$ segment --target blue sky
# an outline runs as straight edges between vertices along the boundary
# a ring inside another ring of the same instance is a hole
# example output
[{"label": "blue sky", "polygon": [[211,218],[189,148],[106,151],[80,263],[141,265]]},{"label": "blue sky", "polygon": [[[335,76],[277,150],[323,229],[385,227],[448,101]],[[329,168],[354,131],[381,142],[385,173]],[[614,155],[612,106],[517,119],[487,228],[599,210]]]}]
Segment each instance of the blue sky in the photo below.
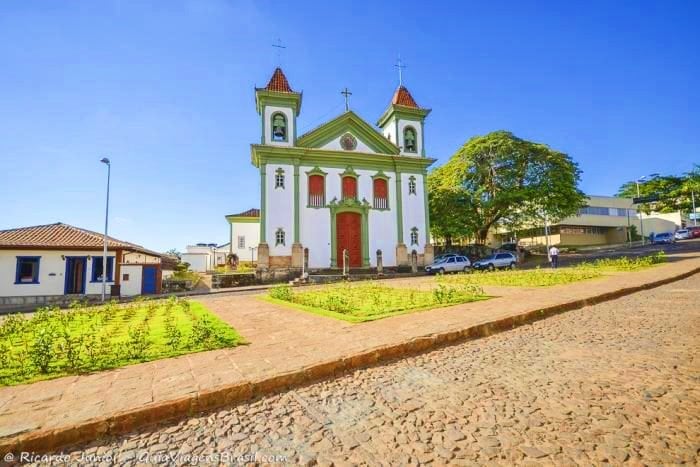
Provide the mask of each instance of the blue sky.
[{"label": "blue sky", "polygon": [[469,137],[505,128],[521,137],[545,143],[572,156],[584,170],[581,188],[590,194],[613,194],[621,183],[650,172],[681,173],[700,161],[700,3],[692,1],[490,2],[329,1],[305,2],[212,0],[56,1],[4,0],[0,12],[0,229],[60,221],[99,231],[103,228],[105,168],[98,160],[106,155],[112,159],[111,235],[161,251],[197,242],[226,242],[228,230],[224,215],[259,206],[258,177],[250,162],[249,144],[259,141],[259,123],[254,104],[254,87],[265,85],[278,61],[272,43],[279,36],[287,47],[280,60],[293,88],[305,92],[299,123],[302,133],[343,111],[342,87],[350,87],[352,109],[373,124],[385,108],[399,80],[394,64],[399,53],[407,65],[403,80],[421,106],[433,108],[426,125],[427,153],[444,163]]}]

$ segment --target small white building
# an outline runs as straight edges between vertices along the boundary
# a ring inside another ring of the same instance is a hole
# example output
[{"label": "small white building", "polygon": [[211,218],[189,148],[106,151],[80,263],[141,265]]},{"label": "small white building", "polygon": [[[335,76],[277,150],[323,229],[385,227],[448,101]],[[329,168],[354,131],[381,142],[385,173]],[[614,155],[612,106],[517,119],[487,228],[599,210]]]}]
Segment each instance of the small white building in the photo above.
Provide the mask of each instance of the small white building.
[{"label": "small white building", "polygon": [[[103,256],[103,234],[60,223],[19,228],[0,231],[0,306],[7,305],[40,304],[56,302],[66,297],[99,296],[102,290]],[[138,245],[107,236],[107,295],[110,291],[115,284],[123,297],[146,294],[159,294],[161,287],[161,255]]]},{"label": "small white building", "polygon": [[181,254],[181,261],[190,264],[189,269],[196,272],[206,272],[215,270],[217,266],[225,266],[228,249],[228,244],[220,247],[213,243],[200,243],[193,245],[187,245],[186,252]]},{"label": "small white building", "polygon": [[226,218],[229,223],[230,229],[230,243],[219,248],[219,250],[226,250],[227,254],[234,254],[238,256],[239,261],[248,262],[257,262],[257,250],[260,239],[260,210],[254,208],[237,214],[227,215]]}]

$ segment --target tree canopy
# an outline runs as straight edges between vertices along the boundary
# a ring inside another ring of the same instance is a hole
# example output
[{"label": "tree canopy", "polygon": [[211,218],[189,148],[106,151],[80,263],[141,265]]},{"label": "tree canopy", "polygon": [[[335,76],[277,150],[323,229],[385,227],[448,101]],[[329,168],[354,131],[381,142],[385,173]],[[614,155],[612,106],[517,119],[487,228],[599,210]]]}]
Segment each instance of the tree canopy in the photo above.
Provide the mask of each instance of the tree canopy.
[{"label": "tree canopy", "polygon": [[[668,175],[652,178],[639,184],[639,194],[643,197],[657,194],[659,200],[651,203],[646,203],[640,206],[641,210],[646,213],[653,211],[662,212],[672,212],[680,210],[684,212],[692,211],[692,192],[695,192],[696,200],[696,205],[700,205],[700,165],[695,164],[691,171],[680,176]],[[637,184],[634,180],[622,185],[618,191],[618,196],[629,197],[637,197]]]},{"label": "tree canopy", "polygon": [[512,227],[531,224],[546,215],[553,222],[575,213],[585,205],[585,195],[577,188],[581,172],[577,165],[568,155],[554,150],[543,144],[523,140],[506,131],[499,131],[469,139],[446,163],[432,171],[428,178],[429,198],[432,232],[435,236],[449,239],[460,237],[474,237],[483,244],[490,229],[500,224]]}]

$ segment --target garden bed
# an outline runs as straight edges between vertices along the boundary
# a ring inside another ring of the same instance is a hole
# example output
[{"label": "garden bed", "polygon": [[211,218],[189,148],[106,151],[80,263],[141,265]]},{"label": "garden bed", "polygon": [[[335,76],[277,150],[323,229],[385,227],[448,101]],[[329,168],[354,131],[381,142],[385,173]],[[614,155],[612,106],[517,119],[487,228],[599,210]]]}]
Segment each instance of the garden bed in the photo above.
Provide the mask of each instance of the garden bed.
[{"label": "garden bed", "polygon": [[665,262],[667,257],[661,252],[656,254],[631,258],[625,257],[610,259],[601,259],[590,262],[585,262],[575,266],[556,269],[512,270],[489,272],[477,272],[440,277],[438,280],[446,284],[458,284],[483,286],[487,285],[500,286],[538,287],[569,284],[575,282],[597,278],[602,276],[606,273],[632,271],[643,269]]},{"label": "garden bed", "polygon": [[30,317],[11,315],[0,321],[0,385],[12,385],[67,375],[84,373],[196,352],[234,346],[243,343],[242,336],[199,303],[173,297],[166,300],[140,300],[124,305],[113,303],[90,307],[75,302],[68,311],[62,311],[57,308],[43,308]]},{"label": "garden bed", "polygon": [[456,284],[441,284],[431,290],[421,290],[396,288],[368,281],[358,283],[329,285],[313,290],[298,291],[287,285],[274,287],[263,299],[275,303],[289,306],[317,314],[356,323],[376,320],[396,315],[487,299],[488,298],[480,287],[472,285]]}]

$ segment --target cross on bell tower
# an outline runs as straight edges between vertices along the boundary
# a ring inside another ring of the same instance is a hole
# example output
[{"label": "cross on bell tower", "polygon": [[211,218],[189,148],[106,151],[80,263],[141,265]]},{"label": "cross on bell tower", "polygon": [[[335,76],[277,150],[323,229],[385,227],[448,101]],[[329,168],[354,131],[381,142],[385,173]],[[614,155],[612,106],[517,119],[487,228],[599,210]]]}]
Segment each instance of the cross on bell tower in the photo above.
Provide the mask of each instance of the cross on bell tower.
[{"label": "cross on bell tower", "polygon": [[345,110],[346,112],[349,111],[349,96],[353,94],[348,90],[347,86],[341,93],[345,98]]},{"label": "cross on bell tower", "polygon": [[276,50],[278,65],[281,65],[281,55],[282,49],[286,49],[286,46],[283,46],[280,38],[278,38],[276,42],[272,44],[272,47],[276,48]]},{"label": "cross on bell tower", "polygon": [[397,61],[398,62],[394,65],[397,69],[398,67],[399,77],[399,85],[402,86],[402,72],[406,67],[406,66],[402,61],[399,54]]}]

